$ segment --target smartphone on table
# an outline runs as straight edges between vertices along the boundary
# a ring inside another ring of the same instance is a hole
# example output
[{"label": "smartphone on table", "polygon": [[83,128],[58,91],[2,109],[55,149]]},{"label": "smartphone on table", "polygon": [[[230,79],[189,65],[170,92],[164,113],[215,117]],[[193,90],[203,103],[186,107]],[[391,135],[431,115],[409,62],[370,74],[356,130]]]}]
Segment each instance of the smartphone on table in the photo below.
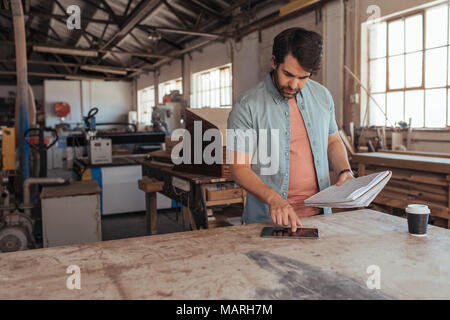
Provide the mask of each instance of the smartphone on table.
[{"label": "smartphone on table", "polygon": [[261,237],[278,238],[304,239],[306,238],[315,239],[319,239],[319,230],[316,228],[297,228],[296,232],[292,232],[291,228],[279,227],[264,227],[261,234]]}]

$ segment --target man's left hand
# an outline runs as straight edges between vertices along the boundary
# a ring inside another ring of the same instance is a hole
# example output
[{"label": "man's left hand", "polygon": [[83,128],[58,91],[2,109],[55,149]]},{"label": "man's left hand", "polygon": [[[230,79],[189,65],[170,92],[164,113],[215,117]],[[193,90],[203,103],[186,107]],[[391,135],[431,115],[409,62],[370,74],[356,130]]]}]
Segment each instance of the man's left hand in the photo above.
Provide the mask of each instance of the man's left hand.
[{"label": "man's left hand", "polygon": [[338,178],[338,182],[337,180],[336,186],[340,186],[344,184],[346,181],[354,179],[354,177],[352,173],[347,171],[345,172],[343,172]]}]

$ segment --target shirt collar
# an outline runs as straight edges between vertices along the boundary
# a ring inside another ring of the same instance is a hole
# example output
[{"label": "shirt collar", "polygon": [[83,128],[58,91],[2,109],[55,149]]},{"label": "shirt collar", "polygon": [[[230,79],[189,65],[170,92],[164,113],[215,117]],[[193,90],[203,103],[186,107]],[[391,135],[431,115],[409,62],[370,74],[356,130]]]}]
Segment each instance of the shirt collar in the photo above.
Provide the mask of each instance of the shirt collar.
[{"label": "shirt collar", "polygon": [[[287,103],[289,100],[280,94],[280,93],[273,83],[271,73],[270,73],[266,76],[265,83],[266,87],[268,90],[275,103],[279,104],[283,103]],[[296,95],[297,101],[300,101],[303,97],[303,95],[301,91]]]}]

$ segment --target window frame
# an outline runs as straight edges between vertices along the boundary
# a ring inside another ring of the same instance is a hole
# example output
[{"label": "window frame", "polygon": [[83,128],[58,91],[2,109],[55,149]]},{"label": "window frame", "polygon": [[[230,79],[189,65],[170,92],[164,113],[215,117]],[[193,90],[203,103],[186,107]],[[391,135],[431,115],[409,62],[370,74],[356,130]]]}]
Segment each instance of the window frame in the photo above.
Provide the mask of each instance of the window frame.
[{"label": "window frame", "polygon": [[[181,95],[183,94],[183,79],[182,77],[178,77],[178,78],[173,79],[159,83],[158,84],[158,100],[157,104],[162,104],[164,103],[163,100],[165,93],[164,94],[162,89],[161,91],[161,86],[164,86],[169,85],[173,83],[175,86],[176,88],[178,82],[180,84],[179,89]],[[175,90],[179,90],[177,88],[173,89]],[[170,94],[170,92],[169,92],[165,94]]]},{"label": "window frame", "polygon": [[[150,125],[152,124],[151,119],[151,114],[153,110],[153,109],[156,105],[155,89],[155,85],[151,85],[149,86],[141,89],[137,91],[137,105],[138,123],[141,123],[146,125]],[[142,108],[144,103],[148,103],[150,102],[150,108],[149,113],[150,111],[149,118],[149,122],[143,120],[141,115],[146,112],[141,112],[141,108]],[[142,101],[142,95],[143,95],[145,91],[153,91],[153,97],[148,100]],[[152,101],[153,103],[152,105],[151,103]]]},{"label": "window frame", "polygon": [[[227,64],[193,73],[191,77],[191,91],[192,93],[190,99],[192,108],[201,108],[205,107],[218,108],[228,108],[232,106],[233,79],[232,68],[232,63],[227,63]],[[211,77],[213,72],[218,72],[218,86],[213,88],[211,86],[212,82],[210,78],[208,89],[204,89],[201,84],[203,76],[207,76]],[[214,91],[218,91],[219,106],[212,106],[212,94]],[[229,79],[224,80],[222,76],[222,70],[228,70],[229,74]],[[208,94],[209,105],[203,105],[203,99],[205,94]],[[224,90],[226,92],[223,96]],[[226,104],[227,101],[230,104]],[[228,97],[224,96],[228,95]]]},{"label": "window frame", "polygon": [[[380,94],[384,94],[384,111],[387,116],[388,112],[388,93],[403,92],[403,117],[404,121],[409,121],[406,118],[406,93],[409,91],[419,91],[423,92],[423,122],[421,127],[414,127],[414,129],[437,130],[445,130],[446,127],[426,127],[426,119],[427,107],[426,105],[427,91],[434,90],[446,90],[446,126],[450,126],[450,81],[449,77],[450,69],[450,3],[440,2],[429,6],[411,10],[403,13],[395,14],[387,18],[382,18],[375,22],[366,24],[367,35],[366,40],[366,79],[367,87],[371,96]],[[427,22],[426,18],[427,10],[444,5],[447,6],[448,15],[447,22],[447,44],[436,47],[427,48]],[[426,55],[429,50],[447,48],[447,57],[446,82],[444,86],[426,88]],[[413,17],[419,15],[422,17],[422,50],[407,52],[406,47],[406,19]],[[407,87],[407,76],[406,59],[408,55],[422,53],[422,77],[420,86]],[[386,51],[384,56],[371,58],[371,48],[370,44],[371,36],[371,28],[382,23],[386,23]],[[396,21],[403,21],[404,43],[403,53],[390,55],[389,50],[389,24]],[[382,60],[383,58],[386,62],[385,85],[384,91],[377,92],[373,92],[370,87],[372,67],[370,62]],[[390,89],[390,59],[395,57],[403,57],[404,75],[404,83],[402,88],[396,89]],[[380,126],[370,119],[370,112],[361,108],[361,112],[368,112],[368,118],[361,126]],[[365,108],[369,109],[371,104],[371,98],[367,96]],[[385,115],[384,126],[388,125]]]}]

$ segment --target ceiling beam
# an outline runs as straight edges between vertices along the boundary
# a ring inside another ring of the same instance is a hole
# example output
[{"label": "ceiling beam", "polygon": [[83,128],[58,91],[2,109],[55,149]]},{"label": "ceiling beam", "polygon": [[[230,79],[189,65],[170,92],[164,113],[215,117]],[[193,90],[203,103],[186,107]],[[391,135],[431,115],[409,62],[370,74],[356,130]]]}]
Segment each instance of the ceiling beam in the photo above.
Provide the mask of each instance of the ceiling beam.
[{"label": "ceiling beam", "polygon": [[224,16],[219,13],[203,3],[203,2],[196,0],[188,0],[188,2],[189,2],[195,5],[195,6],[204,10],[210,15],[220,20],[224,20]]},{"label": "ceiling beam", "polygon": [[163,32],[181,34],[197,36],[205,37],[218,38],[227,38],[232,37],[232,35],[220,34],[212,33],[200,32],[189,30],[178,29],[159,27],[151,27],[157,30]]},{"label": "ceiling beam", "polygon": [[187,24],[185,17],[182,17],[181,13],[179,13],[173,6],[169,4],[167,0],[160,0],[169,10],[172,14],[174,14],[179,21],[183,24],[186,29],[190,29],[192,27]]},{"label": "ceiling beam", "polygon": [[293,18],[310,11],[315,10],[320,8],[327,3],[334,0],[321,0],[317,2],[312,2],[308,5],[300,8],[300,9],[293,11],[281,16],[279,10],[278,10],[242,27],[236,31],[235,39],[238,41],[247,35],[251,33],[259,30],[263,30],[283,21]]},{"label": "ceiling beam", "polygon": [[[54,58],[55,57],[60,63],[63,63],[64,62],[60,56],[56,54],[52,54]],[[73,74],[73,71],[66,65],[62,64],[61,67],[62,65],[69,74]]]},{"label": "ceiling beam", "polygon": [[121,22],[121,21],[114,11],[105,0],[101,0],[101,2],[105,8],[108,13],[110,18],[118,24],[122,23]]},{"label": "ceiling beam", "polygon": [[[141,68],[123,68],[114,66],[100,65],[90,65],[81,63],[61,62],[56,61],[40,60],[27,60],[28,65],[29,64],[44,65],[49,65],[73,67],[81,67],[85,66],[89,67],[91,66],[109,68],[114,68],[121,71],[128,71],[133,72],[141,70]],[[0,59],[0,63],[15,63],[15,59]],[[152,72],[154,70],[150,69],[144,69],[142,70],[144,71]]]},{"label": "ceiling beam", "polygon": [[133,1],[134,0],[128,0],[128,2],[123,15],[126,16],[127,16],[127,14],[130,8],[131,4]]},{"label": "ceiling beam", "polygon": [[[118,81],[123,80],[122,78],[114,77],[98,77],[94,76],[78,75],[70,74],[52,73],[32,72],[28,72],[28,76],[32,76],[46,78],[61,78],[77,80],[113,80]],[[6,75],[10,76],[11,75],[16,76],[16,71],[0,71],[0,76],[2,75]]]},{"label": "ceiling beam", "polygon": [[119,29],[101,48],[102,49],[109,48],[123,40],[128,33],[133,29],[145,18],[158,8],[162,4],[157,0],[143,0],[138,4],[137,4],[130,14],[126,19]]},{"label": "ceiling beam", "polygon": [[[37,52],[43,52],[59,54],[71,55],[91,57],[98,57],[100,53],[119,54],[132,55],[130,56],[153,58],[167,58],[167,55],[162,55],[143,52],[133,52],[114,50],[92,49],[82,49],[65,47],[43,46],[37,45],[33,45],[33,50]],[[168,56],[172,58],[175,58],[175,56]]]}]

